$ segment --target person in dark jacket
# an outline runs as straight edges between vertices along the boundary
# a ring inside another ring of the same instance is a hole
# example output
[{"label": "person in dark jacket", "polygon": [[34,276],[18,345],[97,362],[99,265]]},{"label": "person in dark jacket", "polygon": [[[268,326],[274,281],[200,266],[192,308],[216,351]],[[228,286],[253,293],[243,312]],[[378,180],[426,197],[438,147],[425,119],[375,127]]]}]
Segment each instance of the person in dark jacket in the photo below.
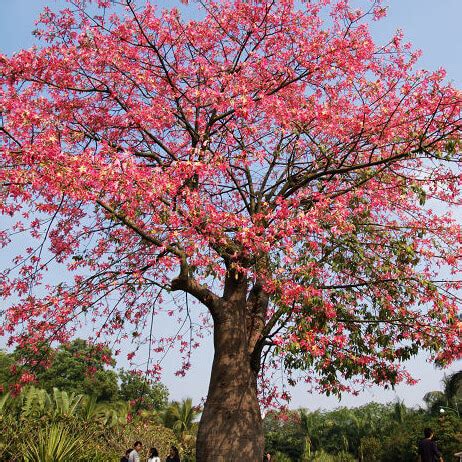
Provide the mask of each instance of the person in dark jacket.
[{"label": "person in dark jacket", "polygon": [[434,435],[432,429],[428,428],[424,428],[424,438],[419,443],[418,448],[419,462],[443,462],[443,459],[441,453],[438,449],[436,444],[433,440]]},{"label": "person in dark jacket", "polygon": [[178,450],[175,446],[171,446],[169,454],[167,457],[166,462],[180,462],[179,452]]},{"label": "person in dark jacket", "polygon": [[125,451],[125,455],[121,457],[120,462],[127,462],[129,461],[129,457],[130,453],[132,450],[132,448],[130,448]]}]

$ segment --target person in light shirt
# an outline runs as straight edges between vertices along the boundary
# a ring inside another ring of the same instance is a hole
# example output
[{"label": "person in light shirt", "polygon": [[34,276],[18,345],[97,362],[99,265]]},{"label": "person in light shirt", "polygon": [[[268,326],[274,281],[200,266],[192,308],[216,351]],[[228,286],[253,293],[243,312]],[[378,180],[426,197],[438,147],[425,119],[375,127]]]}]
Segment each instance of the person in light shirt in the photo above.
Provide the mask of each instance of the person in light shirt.
[{"label": "person in light shirt", "polygon": [[156,448],[151,448],[149,452],[148,461],[149,462],[161,462],[158,452]]},{"label": "person in light shirt", "polygon": [[139,452],[140,452],[142,448],[142,444],[140,441],[136,441],[134,444],[133,449],[130,453],[129,458],[128,457],[129,462],[140,462],[140,456]]}]

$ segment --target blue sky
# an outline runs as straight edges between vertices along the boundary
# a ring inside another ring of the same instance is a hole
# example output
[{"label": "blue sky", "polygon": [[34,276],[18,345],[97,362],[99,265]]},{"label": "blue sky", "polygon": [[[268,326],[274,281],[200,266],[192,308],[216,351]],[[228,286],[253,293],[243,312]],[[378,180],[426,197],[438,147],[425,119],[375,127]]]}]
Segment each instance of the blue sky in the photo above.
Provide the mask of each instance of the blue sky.
[{"label": "blue sky", "polygon": [[[374,24],[374,33],[378,40],[383,41],[399,28],[403,30],[406,38],[424,52],[419,66],[429,69],[445,68],[447,72],[447,79],[454,82],[457,87],[462,87],[462,42],[460,24],[462,13],[462,0],[388,0],[389,13],[386,19]],[[64,0],[0,0],[0,53],[10,54],[21,49],[30,47],[34,41],[32,34],[35,20],[44,6],[59,7],[65,4]],[[443,372],[435,369],[425,361],[424,356],[420,356],[409,364],[409,369],[421,382],[414,387],[400,386],[394,391],[387,391],[374,387],[362,393],[357,397],[345,396],[340,405],[360,405],[372,400],[384,402],[392,401],[398,397],[405,400],[408,405],[421,405],[423,396],[428,390],[440,389]],[[183,380],[173,374],[175,362],[174,355],[169,359],[170,363],[165,365],[166,369],[163,382],[169,387],[172,399],[181,399],[190,395],[196,402],[206,395],[208,385],[209,371],[213,354],[210,339],[193,359],[193,369]],[[336,399],[306,393],[305,387],[297,387],[293,392],[291,407],[331,408],[339,405]],[[158,1],[159,6],[180,5],[180,0]],[[454,371],[462,367],[460,362],[446,372]],[[192,12],[194,7],[190,6],[186,8]]]}]

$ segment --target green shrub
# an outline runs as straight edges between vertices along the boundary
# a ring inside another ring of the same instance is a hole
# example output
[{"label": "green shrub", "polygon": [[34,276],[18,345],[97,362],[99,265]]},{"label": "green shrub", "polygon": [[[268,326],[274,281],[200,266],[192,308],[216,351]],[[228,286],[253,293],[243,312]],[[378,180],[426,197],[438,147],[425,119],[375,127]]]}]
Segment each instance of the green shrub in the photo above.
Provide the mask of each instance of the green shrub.
[{"label": "green shrub", "polygon": [[[355,462],[356,460],[356,458],[350,453],[346,451],[342,451],[335,455],[333,460],[336,462]],[[372,462],[368,460],[370,459],[364,459],[367,460],[368,462]]]},{"label": "green shrub", "polygon": [[362,460],[370,462],[380,462],[382,453],[382,444],[381,440],[373,436],[369,436],[361,438],[360,443],[360,453],[362,457]]},{"label": "green shrub", "polygon": [[317,451],[316,451],[313,456],[313,462],[335,462],[335,457],[332,455],[326,452],[322,449],[321,449]]},{"label": "green shrub", "polygon": [[[132,422],[122,426],[120,425],[111,429],[111,431],[104,434],[103,443],[110,452],[121,455],[125,452],[126,449],[132,446],[134,441],[141,440],[145,448],[156,447],[162,460],[164,460],[167,456],[171,445],[180,446],[172,430],[166,428],[159,424],[137,418]],[[104,449],[103,445],[100,449]]]},{"label": "green shrub", "polygon": [[272,460],[274,460],[276,462],[293,462],[293,460],[287,455],[281,452],[277,452],[273,455]]},{"label": "green shrub", "polygon": [[38,432],[37,439],[29,439],[25,444],[22,452],[24,457],[24,462],[68,462],[81,460],[84,452],[85,444],[84,439],[71,433],[70,430],[62,425],[52,425],[43,429]]}]

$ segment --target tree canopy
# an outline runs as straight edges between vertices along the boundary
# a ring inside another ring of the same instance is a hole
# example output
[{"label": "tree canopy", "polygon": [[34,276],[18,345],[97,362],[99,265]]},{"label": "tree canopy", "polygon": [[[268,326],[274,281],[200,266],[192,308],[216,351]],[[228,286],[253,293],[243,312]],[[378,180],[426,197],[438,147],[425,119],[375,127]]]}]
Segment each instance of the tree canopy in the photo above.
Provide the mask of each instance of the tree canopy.
[{"label": "tree canopy", "polygon": [[108,363],[115,365],[110,349],[91,345],[83,339],[76,339],[71,342],[61,345],[57,348],[42,353],[47,359],[47,364],[36,363],[31,365],[31,357],[36,359],[29,349],[17,348],[12,356],[16,366],[13,373],[19,374],[24,373],[23,370],[32,375],[42,388],[52,393],[54,387],[69,392],[93,396],[98,400],[111,401],[116,399],[118,391],[117,375],[115,371],[105,368]]},{"label": "tree canopy", "polygon": [[122,369],[119,373],[120,385],[119,398],[123,400],[132,402],[135,409],[140,409],[159,410],[166,407],[169,393],[167,388],[162,384],[158,383],[154,383],[145,376]]},{"label": "tree canopy", "polygon": [[112,352],[107,348],[101,348],[90,344],[82,339],[74,339],[71,343],[60,345],[57,349],[50,348],[42,354],[47,358],[47,363],[33,361],[34,355],[27,349],[17,349],[12,353],[0,351],[0,386],[5,391],[16,384],[20,375],[29,374],[34,377],[34,383],[39,387],[50,393],[56,388],[65,392],[90,396],[97,401],[103,401],[112,402],[120,400],[132,403],[133,407],[137,411],[144,409],[153,410],[160,410],[166,406],[168,399],[168,390],[162,383],[154,382],[145,376],[122,369],[118,371],[106,368],[108,363],[115,365]]},{"label": "tree canopy", "polygon": [[[68,340],[84,322],[93,322],[98,342],[132,340],[149,343],[151,353],[165,353],[176,340],[183,354],[183,371],[188,370],[190,351],[213,319],[215,352],[211,382],[199,432],[198,452],[204,460],[233,456],[213,438],[205,439],[205,432],[227,435],[229,408],[239,436],[233,443],[244,456],[262,451],[262,438],[254,438],[259,449],[243,446],[247,429],[262,429],[256,398],[257,377],[261,377],[263,404],[269,404],[282,390],[267,391],[267,364],[299,372],[326,393],[336,393],[369,383],[387,385],[410,379],[399,364],[424,348],[444,365],[461,355],[460,321],[457,315],[462,229],[446,208],[460,202],[461,92],[445,82],[445,71],[426,72],[415,67],[419,56],[398,32],[385,44],[374,44],[366,22],[382,18],[387,12],[379,0],[364,0],[359,10],[345,0],[230,2],[202,1],[202,19],[186,20],[177,9],[161,10],[129,0],[96,2],[96,12],[83,0],[72,0],[60,14],[45,9],[36,32],[43,45],[0,59],[0,151],[1,213],[16,217],[15,231],[28,231],[35,242],[0,274],[0,294],[9,301],[3,314],[3,330],[17,345],[39,348],[44,342]],[[191,335],[163,336],[153,330],[153,318],[163,309],[182,318]],[[74,278],[54,284],[46,280],[46,270],[54,262],[64,265]],[[178,291],[192,297],[205,310],[201,318],[186,298],[174,305]],[[0,244],[7,247],[14,235],[5,231],[0,234]],[[149,353],[147,364],[153,374],[159,370]]]}]

